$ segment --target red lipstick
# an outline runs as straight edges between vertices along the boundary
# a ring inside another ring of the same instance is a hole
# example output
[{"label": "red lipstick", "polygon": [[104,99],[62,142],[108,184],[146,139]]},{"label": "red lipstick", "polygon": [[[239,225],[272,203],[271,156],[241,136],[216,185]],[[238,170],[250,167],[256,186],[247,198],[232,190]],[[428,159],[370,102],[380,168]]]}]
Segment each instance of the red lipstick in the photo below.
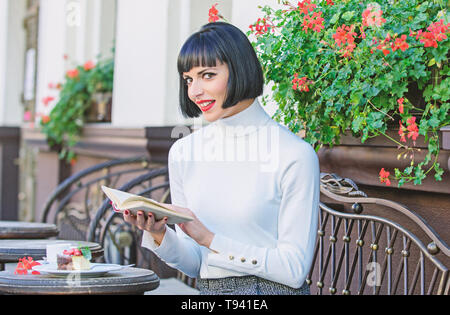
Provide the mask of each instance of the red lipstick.
[{"label": "red lipstick", "polygon": [[[197,101],[196,104],[200,106],[200,109],[204,112],[208,111],[209,110],[215,105],[215,101],[213,100],[200,100],[202,101]],[[205,106],[203,106],[201,105],[206,103],[211,103]]]}]

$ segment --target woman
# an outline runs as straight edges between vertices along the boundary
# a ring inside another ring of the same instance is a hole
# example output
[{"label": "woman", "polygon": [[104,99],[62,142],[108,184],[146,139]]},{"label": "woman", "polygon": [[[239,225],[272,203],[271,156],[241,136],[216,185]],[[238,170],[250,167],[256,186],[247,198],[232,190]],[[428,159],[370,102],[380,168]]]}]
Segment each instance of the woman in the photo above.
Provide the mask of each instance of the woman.
[{"label": "woman", "polygon": [[203,116],[211,124],[175,142],[169,153],[169,174],[172,209],[191,215],[195,220],[175,226],[176,231],[166,227],[166,218],[157,222],[151,214],[146,218],[142,211],[134,218],[128,211],[124,215],[124,220],[144,230],[142,245],[155,253],[169,265],[180,270],[191,277],[197,277],[200,294],[310,294],[305,279],[311,266],[316,235],[319,193],[319,167],[317,157],[312,147],[269,117],[256,99],[263,93],[263,76],[261,67],[253,48],[245,35],[238,28],[226,23],[217,22],[205,25],[188,39],[182,48],[178,60],[178,69],[180,76],[180,104],[183,114],[187,117]]}]

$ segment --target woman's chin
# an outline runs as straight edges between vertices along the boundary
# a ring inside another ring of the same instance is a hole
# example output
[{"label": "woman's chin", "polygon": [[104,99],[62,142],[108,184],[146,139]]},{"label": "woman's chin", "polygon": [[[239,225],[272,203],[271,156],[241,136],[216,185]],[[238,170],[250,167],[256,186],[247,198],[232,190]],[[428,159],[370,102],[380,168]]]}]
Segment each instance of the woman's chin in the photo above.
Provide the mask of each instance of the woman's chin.
[{"label": "woman's chin", "polygon": [[219,117],[216,117],[218,116],[212,114],[204,113],[203,116],[205,120],[211,123],[219,119]]}]

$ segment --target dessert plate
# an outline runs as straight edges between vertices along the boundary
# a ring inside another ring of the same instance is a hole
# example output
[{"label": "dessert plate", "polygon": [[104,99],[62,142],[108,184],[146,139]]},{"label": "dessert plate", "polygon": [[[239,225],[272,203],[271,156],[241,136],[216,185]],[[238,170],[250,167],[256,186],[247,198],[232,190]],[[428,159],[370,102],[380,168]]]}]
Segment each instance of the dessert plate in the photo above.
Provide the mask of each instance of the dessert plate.
[{"label": "dessert plate", "polygon": [[88,270],[57,270],[57,263],[48,263],[46,264],[39,265],[32,267],[32,269],[41,273],[42,274],[46,274],[59,277],[78,276],[87,278],[90,277],[99,277],[104,275],[107,273],[121,270],[130,266],[124,266],[116,264],[91,263],[91,268]]}]

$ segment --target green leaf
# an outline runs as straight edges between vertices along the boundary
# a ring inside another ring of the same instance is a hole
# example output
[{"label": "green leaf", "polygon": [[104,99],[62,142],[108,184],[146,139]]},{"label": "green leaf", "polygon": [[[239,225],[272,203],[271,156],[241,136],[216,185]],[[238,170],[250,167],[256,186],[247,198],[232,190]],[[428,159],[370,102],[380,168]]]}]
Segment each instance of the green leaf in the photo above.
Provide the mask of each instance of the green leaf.
[{"label": "green leaf", "polygon": [[342,18],[346,21],[348,21],[352,19],[355,13],[355,11],[349,11],[345,12],[342,16]]},{"label": "green leaf", "polygon": [[442,176],[444,172],[445,171],[441,168],[439,163],[436,163],[434,167],[435,171],[435,178],[437,181],[441,181],[442,180]]},{"label": "green leaf", "polygon": [[431,117],[428,121],[428,125],[433,128],[435,128],[439,126],[440,122],[440,120],[435,117]]},{"label": "green leaf", "polygon": [[419,12],[425,12],[428,6],[428,1],[426,1],[420,5],[417,9]]},{"label": "green leaf", "polygon": [[413,169],[413,166],[412,166],[405,168],[404,172],[405,172],[406,175],[410,175]]},{"label": "green leaf", "polygon": [[362,116],[357,116],[352,122],[352,128],[353,132],[357,133],[358,132],[361,130],[365,122],[365,118]]},{"label": "green leaf", "polygon": [[335,24],[336,24],[339,19],[340,15],[339,11],[338,13],[334,14],[332,18],[330,20],[330,24],[334,25]]},{"label": "green leaf", "polygon": [[81,246],[83,247],[78,247],[82,253],[82,254],[87,260],[91,260],[92,259],[92,255],[91,251],[88,246]]},{"label": "green leaf", "polygon": [[428,19],[428,15],[425,13],[421,13],[417,14],[414,18],[413,23],[417,25],[421,25],[421,23],[426,21]]}]

